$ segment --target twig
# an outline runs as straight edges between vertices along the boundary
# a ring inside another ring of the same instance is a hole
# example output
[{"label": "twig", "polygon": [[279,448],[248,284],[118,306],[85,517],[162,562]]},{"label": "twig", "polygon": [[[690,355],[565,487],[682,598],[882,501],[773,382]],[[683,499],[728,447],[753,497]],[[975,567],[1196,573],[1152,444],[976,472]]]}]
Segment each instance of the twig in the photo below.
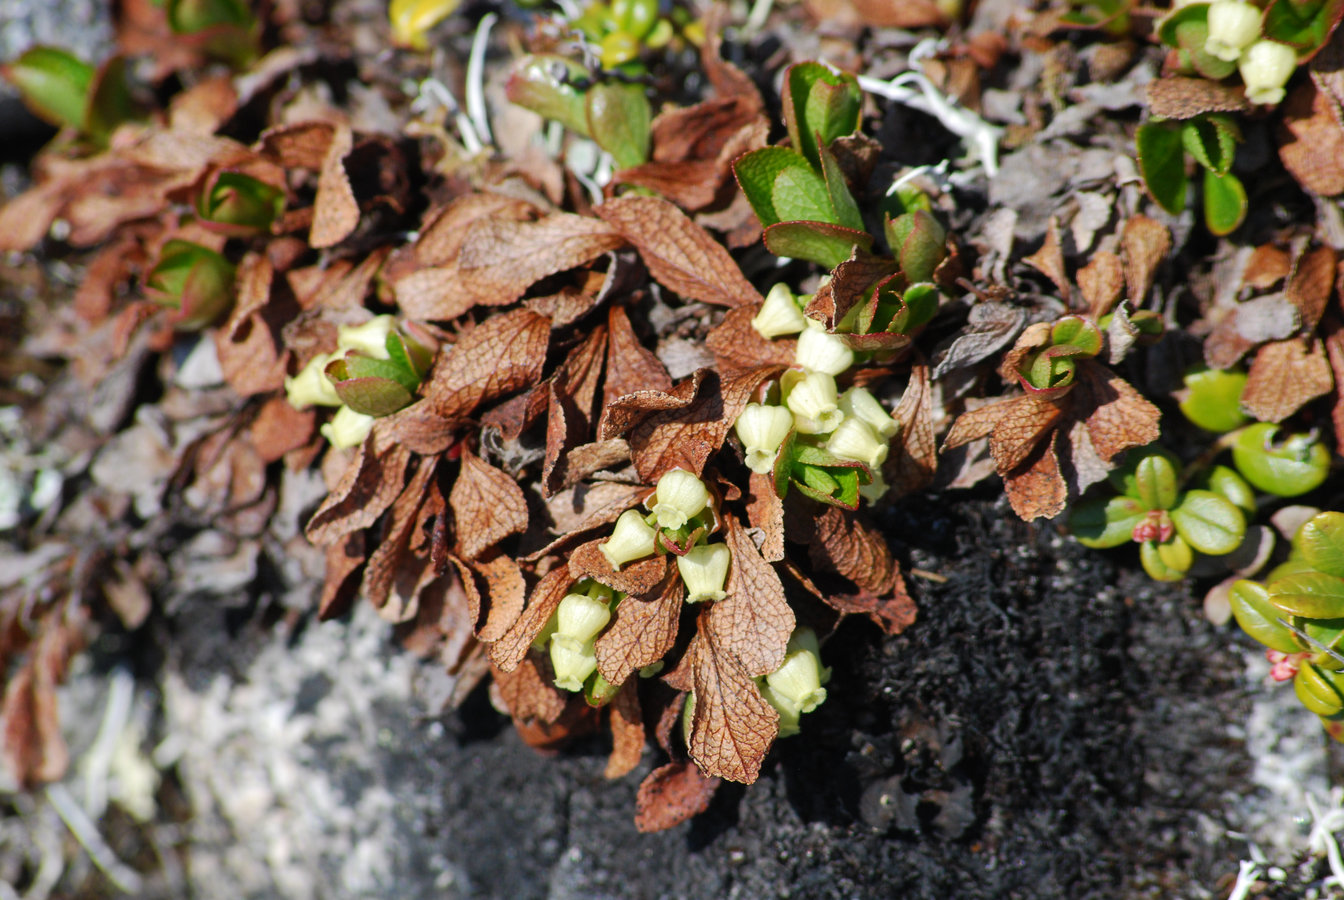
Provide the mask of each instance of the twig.
[{"label": "twig", "polygon": [[45,792],[47,799],[80,845],[86,852],[95,866],[122,892],[133,895],[141,894],[143,886],[140,875],[117,858],[85,811],[73,798],[63,784],[56,783],[47,786]]},{"label": "twig", "polygon": [[466,109],[483,144],[493,145],[493,139],[484,92],[484,64],[490,30],[498,19],[498,14],[491,12],[481,18],[473,39],[466,71]]}]

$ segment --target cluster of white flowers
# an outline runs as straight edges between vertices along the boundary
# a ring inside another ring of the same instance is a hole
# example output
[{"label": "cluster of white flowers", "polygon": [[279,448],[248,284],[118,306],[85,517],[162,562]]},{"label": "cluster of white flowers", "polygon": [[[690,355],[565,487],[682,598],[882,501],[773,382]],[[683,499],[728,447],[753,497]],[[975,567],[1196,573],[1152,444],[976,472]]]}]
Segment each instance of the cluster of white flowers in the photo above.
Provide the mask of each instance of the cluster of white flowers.
[{"label": "cluster of white flowers", "polygon": [[296,376],[286,376],[285,387],[288,402],[297,409],[302,410],[314,406],[340,407],[330,421],[320,427],[321,433],[334,447],[341,448],[356,446],[363,442],[374,424],[374,417],[355,411],[344,405],[324,370],[332,361],[343,358],[348,351],[357,351],[374,359],[388,359],[387,340],[397,324],[393,315],[380,315],[359,326],[340,326],[338,330],[338,349],[333,353],[316,355]]},{"label": "cluster of white flowers", "polygon": [[1246,89],[1247,99],[1256,104],[1275,104],[1283,101],[1285,85],[1297,67],[1297,52],[1290,46],[1262,38],[1263,10],[1246,0],[1217,0],[1209,6],[1207,14],[1208,34],[1205,45],[1205,52],[1227,62],[1236,62]]},{"label": "cluster of white flowers", "polygon": [[800,302],[784,284],[777,284],[769,291],[760,311],[752,320],[753,327],[766,339],[798,334],[795,366],[784,373],[779,384],[782,405],[748,404],[735,423],[736,432],[745,449],[748,468],[762,474],[772,472],[780,447],[790,431],[823,439],[823,447],[836,457],[865,463],[873,475],[872,483],[860,487],[860,493],[870,502],[876,502],[888,489],[881,476],[881,466],[888,456],[890,441],[900,427],[875,397],[863,387],[853,387],[840,394],[835,380],[855,364],[855,353],[840,336],[827,332],[821,324],[804,316]]}]

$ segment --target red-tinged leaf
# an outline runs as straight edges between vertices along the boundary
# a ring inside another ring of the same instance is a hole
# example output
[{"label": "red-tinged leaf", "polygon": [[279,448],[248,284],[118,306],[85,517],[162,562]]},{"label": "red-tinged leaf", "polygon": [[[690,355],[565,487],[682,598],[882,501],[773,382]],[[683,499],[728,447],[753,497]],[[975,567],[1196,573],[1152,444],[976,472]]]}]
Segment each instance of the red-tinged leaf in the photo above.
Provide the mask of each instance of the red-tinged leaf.
[{"label": "red-tinged leaf", "polygon": [[1014,415],[1016,406],[1026,401],[1027,397],[1015,397],[990,403],[976,409],[968,410],[960,415],[944,439],[944,450],[951,449],[988,436],[1002,419]]},{"label": "red-tinged leaf", "polygon": [[336,126],[323,158],[314,205],[314,217],[308,243],[315,248],[332,247],[348,236],[359,223],[359,207],[344,164],[353,147],[353,136],[348,124],[340,123]]},{"label": "red-tinged leaf", "polygon": [[69,753],[60,731],[55,682],[31,661],[19,671],[6,686],[3,708],[4,730],[4,755],[8,770],[18,784],[27,787],[59,780],[69,767]]},{"label": "red-tinged leaf", "polygon": [[458,553],[465,559],[474,560],[509,535],[525,532],[528,522],[527,502],[521,488],[513,478],[486,462],[464,447],[461,457],[461,470],[450,491],[449,504],[453,511]]},{"label": "red-tinged leaf", "polygon": [[1037,518],[1053,518],[1063,511],[1068,499],[1068,486],[1060,472],[1053,438],[1040,443],[1032,454],[1015,470],[1002,476],[1009,501],[1017,515],[1025,521],[1031,521]]},{"label": "red-tinged leaf", "polygon": [[587,263],[626,243],[618,231],[600,220],[558,211],[534,222],[516,222],[501,218],[482,218],[473,225],[462,245],[456,261],[457,283],[452,289],[459,296],[469,295],[480,305],[503,305],[518,300],[536,281]]},{"label": "red-tinged leaf", "polygon": [[606,328],[599,327],[590,333],[584,342],[572,350],[550,381],[545,451],[542,476],[542,492],[547,496],[562,488],[567,471],[563,464],[565,455],[592,435],[596,421],[595,402],[607,344]]},{"label": "red-tinged leaf", "polygon": [[929,366],[919,363],[912,366],[909,382],[892,417],[900,424],[900,430],[892,442],[891,460],[887,465],[889,483],[897,497],[925,488],[933,481],[937,464],[937,449],[933,426],[933,404]]},{"label": "red-tinged leaf", "polygon": [[630,682],[623,686],[609,705],[611,730],[613,737],[613,748],[604,770],[604,777],[611,779],[621,778],[636,768],[641,760],[646,743],[646,736],[638,694],[638,682]]},{"label": "red-tinged leaf", "polygon": [[696,211],[708,206],[714,202],[722,185],[719,166],[715,158],[698,159],[667,162],[653,161],[619,171],[613,177],[611,186],[622,184],[639,186],[653,191],[685,210]]},{"label": "red-tinged leaf", "polygon": [[837,323],[852,311],[854,307],[866,302],[877,285],[900,270],[899,264],[893,259],[876,256],[856,247],[851,257],[836,268],[830,281],[818,288],[805,311],[807,316],[823,323],[828,331],[834,332]]},{"label": "red-tinged leaf", "polygon": [[369,527],[391,506],[403,488],[410,451],[382,437],[376,431],[358,449],[355,457],[346,469],[337,487],[324,501],[305,528],[308,538],[314,545],[325,546],[354,531]]},{"label": "red-tinged leaf", "polygon": [[852,582],[863,591],[878,597],[890,594],[902,583],[899,567],[882,536],[855,513],[818,504],[814,519],[815,533],[806,537],[810,557],[817,568],[839,574]]},{"label": "red-tinged leaf", "polygon": [[907,593],[903,578],[898,583],[890,596],[883,598],[875,597],[870,594],[842,595],[829,594],[822,598],[832,608],[845,615],[865,615],[888,635],[898,635],[915,622],[917,615],[917,607]]},{"label": "red-tinged leaf", "polygon": [[528,310],[516,310],[490,318],[463,334],[449,352],[441,351],[427,382],[421,389],[437,414],[446,419],[462,418],[470,414],[482,404],[540,382],[550,336],[550,321]]},{"label": "red-tinged leaf", "polygon": [[1159,222],[1142,215],[1135,215],[1126,221],[1121,238],[1124,260],[1125,277],[1128,287],[1128,298],[1136,307],[1140,306],[1151,287],[1156,267],[1167,258],[1172,246],[1172,240],[1168,229]]},{"label": "red-tinged leaf", "polygon": [[564,711],[569,697],[553,685],[549,665],[545,665],[545,672],[536,656],[528,656],[522,660],[520,665],[510,671],[495,667],[492,672],[498,695],[511,716],[517,721],[537,720],[544,723],[556,723]]},{"label": "red-tinged leaf", "polygon": [[641,833],[650,833],[667,830],[705,811],[722,780],[704,774],[692,762],[673,762],[652,771],[641,784],[637,793],[635,825]]},{"label": "red-tinged leaf", "polygon": [[607,538],[599,538],[580,545],[569,555],[568,568],[572,580],[590,577],[619,591],[638,597],[651,595],[663,581],[668,571],[668,559],[664,556],[653,556],[625,564],[619,572],[612,569],[606,558],[597,546]]},{"label": "red-tinged leaf", "polygon": [[545,627],[574,580],[565,565],[560,565],[548,572],[533,589],[524,611],[500,639],[488,646],[488,654],[493,664],[503,671],[512,671],[525,658],[532,643]]},{"label": "red-tinged leaf", "polygon": [[630,196],[606,202],[595,209],[596,213],[616,228],[636,247],[654,279],[671,290],[685,297],[730,307],[762,302],[763,298],[745,278],[727,250],[671,203],[656,197]]},{"label": "red-tinged leaf", "polygon": [[705,774],[747,784],[754,783],[759,775],[761,765],[778,732],[779,714],[761,695],[754,680],[724,644],[725,636],[717,633],[708,610],[700,616],[697,635],[691,647],[695,703],[689,746],[691,756]]},{"label": "red-tinged leaf", "polygon": [[617,604],[613,620],[595,643],[598,671],[613,685],[622,685],[631,674],[662,659],[674,644],[685,590],[678,573],[672,568],[648,596],[630,595]]},{"label": "red-tinged leaf", "polygon": [[1259,421],[1280,422],[1313,400],[1330,392],[1334,386],[1333,372],[1320,338],[1295,338],[1267,343],[1257,352],[1248,372],[1247,382],[1241,396],[1241,406]]},{"label": "red-tinged leaf", "polygon": [[790,366],[795,362],[796,340],[783,338],[771,340],[765,338],[750,324],[761,306],[754,304],[730,310],[706,338],[705,344],[712,351],[721,374],[731,376],[767,365]]},{"label": "red-tinged leaf", "polygon": [[693,402],[709,370],[701,369],[668,390],[646,389],[638,390],[607,402],[599,424],[598,437],[602,440],[623,436],[647,417],[658,412],[681,410]]},{"label": "red-tinged leaf", "polygon": [[773,475],[769,473],[752,473],[749,479],[749,485],[746,497],[746,511],[750,525],[761,532],[764,538],[760,549],[764,559],[769,562],[777,562],[784,559],[784,538],[785,534],[783,502],[775,490]]},{"label": "red-tinged leaf", "polygon": [[603,408],[622,396],[644,390],[667,392],[672,390],[673,383],[666,369],[653,352],[643,346],[634,332],[625,308],[614,304],[608,311],[609,342],[607,348],[606,375],[603,390]]},{"label": "red-tinged leaf", "polygon": [[318,606],[318,619],[322,621],[346,615],[356,595],[360,582],[353,577],[366,560],[364,531],[355,531],[336,541],[326,549],[325,580]]},{"label": "red-tinged leaf", "polygon": [[796,624],[793,611],[786,601],[783,586],[773,567],[764,559],[745,529],[732,514],[724,514],[726,542],[732,554],[725,599],[714,604],[709,611],[709,620],[720,640],[720,646],[735,655],[749,676],[764,676],[778,669],[784,660],[787,644]]}]

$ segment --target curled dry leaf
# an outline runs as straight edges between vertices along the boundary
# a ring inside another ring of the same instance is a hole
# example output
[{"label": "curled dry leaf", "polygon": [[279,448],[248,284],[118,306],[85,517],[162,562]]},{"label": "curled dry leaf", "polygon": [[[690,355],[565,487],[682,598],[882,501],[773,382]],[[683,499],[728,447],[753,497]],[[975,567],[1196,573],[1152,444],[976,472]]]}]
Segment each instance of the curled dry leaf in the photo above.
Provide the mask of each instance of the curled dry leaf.
[{"label": "curled dry leaf", "polygon": [[637,792],[635,825],[640,832],[649,833],[666,830],[684,822],[706,810],[722,780],[704,774],[694,763],[683,761],[667,764],[651,772],[642,782]]},{"label": "curled dry leaf", "polygon": [[529,655],[520,664],[509,672],[497,667],[491,670],[498,695],[511,716],[516,720],[523,721],[534,719],[547,724],[557,722],[565,710],[568,697],[551,683],[553,678],[548,662]]},{"label": "curled dry leaf", "polygon": [[29,786],[56,781],[62,778],[69,766],[69,752],[60,730],[55,681],[43,672],[41,667],[30,661],[7,683],[3,702],[4,734],[4,755],[8,771],[20,785]]},{"label": "curled dry leaf", "polygon": [[760,548],[761,555],[767,562],[779,562],[785,558],[784,541],[785,534],[783,501],[776,492],[772,473],[751,473],[746,499],[746,508],[749,524],[763,535],[763,542]]},{"label": "curled dry leaf", "polygon": [[525,658],[532,643],[545,627],[574,580],[565,566],[561,565],[546,573],[534,588],[522,613],[499,640],[488,645],[488,653],[493,665],[504,671],[512,671]]},{"label": "curled dry leaf", "polygon": [[410,451],[375,432],[358,449],[355,457],[347,467],[338,485],[327,497],[307,525],[305,534],[314,545],[325,546],[351,532],[369,527],[391,506],[404,487],[406,469],[410,459]]},{"label": "curled dry leaf", "polygon": [[885,468],[887,480],[897,497],[923,489],[933,482],[937,466],[937,448],[933,425],[933,403],[929,366],[923,362],[912,365],[908,384],[892,417],[900,424],[900,429],[892,444],[890,459]]},{"label": "curled dry leaf", "polygon": [[546,443],[542,474],[542,493],[548,496],[565,485],[568,466],[564,465],[568,453],[593,435],[596,422],[595,402],[607,347],[607,330],[600,326],[589,333],[583,343],[573,349],[551,379],[549,385]]},{"label": "curled dry leaf", "polygon": [[505,305],[521,297],[531,285],[546,277],[588,263],[607,252],[623,245],[624,241],[616,229],[597,219],[557,211],[534,222],[518,222],[499,217],[482,217],[475,222],[463,243],[456,262],[458,292],[472,297],[474,303],[485,305]]},{"label": "curled dry leaf", "polygon": [[1103,250],[1094,254],[1087,264],[1076,272],[1077,281],[1087,307],[1087,314],[1094,319],[1099,319],[1111,310],[1123,295],[1125,288],[1124,270],[1120,259],[1114,252]]},{"label": "curled dry leaf", "polygon": [[318,618],[323,621],[342,616],[348,612],[357,592],[360,582],[352,576],[365,564],[365,533],[361,530],[344,535],[326,548],[324,583],[318,605]]},{"label": "curled dry leaf", "polygon": [[453,511],[458,553],[465,559],[473,560],[511,534],[519,534],[526,530],[528,523],[528,507],[522,490],[513,478],[486,462],[464,447],[461,457],[461,470],[450,491],[449,504]]},{"label": "curled dry leaf", "polygon": [[638,766],[646,744],[646,736],[636,682],[632,682],[623,686],[609,705],[610,715],[609,720],[613,737],[613,748],[604,770],[604,776],[608,779],[618,779],[628,774]]},{"label": "curled dry leaf", "polygon": [[872,290],[881,282],[899,271],[899,265],[894,259],[881,257],[866,252],[856,246],[850,258],[839,265],[828,282],[818,288],[804,312],[807,316],[823,323],[829,332],[834,332],[837,323],[852,311],[854,307],[866,302],[871,296]]},{"label": "curled dry leaf", "polygon": [[226,381],[239,395],[248,396],[276,390],[282,387],[289,355],[278,338],[278,329],[273,328],[272,320],[284,321],[286,310],[272,306],[273,267],[267,258],[257,253],[248,253],[237,266],[235,306],[226,324],[215,332],[216,353]]},{"label": "curled dry leaf", "polygon": [[614,305],[608,309],[608,326],[609,338],[607,346],[606,373],[603,389],[603,408],[619,397],[641,390],[671,391],[673,383],[665,368],[654,353],[641,344],[630,323],[625,307]]},{"label": "curled dry leaf", "polygon": [[1052,215],[1049,220],[1045,241],[1037,252],[1023,259],[1025,263],[1035,268],[1047,277],[1058,291],[1061,298],[1067,305],[1071,298],[1072,289],[1067,274],[1063,255],[1058,217]]},{"label": "curled dry leaf", "polygon": [[759,303],[728,310],[721,322],[708,334],[705,343],[714,355],[716,364],[722,375],[731,376],[756,369],[763,365],[792,366],[796,355],[796,339],[766,339],[750,324],[760,309]]},{"label": "curled dry leaf", "polygon": [[308,243],[316,249],[334,246],[351,234],[359,223],[360,210],[344,164],[353,147],[353,134],[348,124],[341,122],[333,125],[332,135],[323,157],[314,204],[313,222]]},{"label": "curled dry leaf", "polygon": [[779,714],[762,696],[755,682],[734,654],[723,645],[724,636],[717,633],[710,612],[700,614],[697,634],[691,645],[695,704],[689,746],[691,756],[705,774],[747,784],[753,783],[758,778],[762,762],[778,732]]},{"label": "curled dry leaf", "polygon": [[1125,267],[1125,277],[1128,288],[1128,298],[1136,307],[1140,306],[1150,290],[1156,268],[1169,255],[1172,245],[1170,233],[1164,225],[1146,216],[1136,215],[1126,221],[1121,238]]},{"label": "curled dry leaf", "polygon": [[612,685],[623,684],[631,674],[662,659],[671,650],[676,639],[679,619],[685,591],[683,583],[674,568],[668,567],[666,575],[647,595],[630,594],[617,605],[612,622],[594,644],[598,670]]},{"label": "curled dry leaf", "polygon": [[441,352],[422,391],[440,417],[450,420],[468,416],[483,403],[522,389],[540,381],[550,337],[550,321],[529,310],[521,309],[494,316],[464,333],[449,352]]},{"label": "curled dry leaf", "polygon": [[[426,488],[437,466],[437,460],[421,458],[414,465],[414,472],[389,509],[380,542],[369,556],[363,584],[363,592],[379,612],[384,610],[400,568],[409,564],[409,546],[414,526],[419,520],[418,513],[426,495]],[[394,616],[393,621],[402,621],[401,616]],[[406,615],[415,614],[412,608]]]},{"label": "curled dry leaf", "polygon": [[1053,518],[1063,511],[1068,499],[1068,486],[1060,472],[1058,457],[1055,448],[1055,436],[1038,444],[1034,451],[1017,467],[1003,476],[1006,494],[1015,513],[1026,522],[1038,518]]},{"label": "curled dry leaf", "polygon": [[1323,314],[1335,285],[1336,277],[1336,253],[1331,247],[1321,246],[1302,254],[1296,261],[1285,290],[1285,298],[1297,308],[1301,321],[1301,327],[1304,332],[1314,331]]},{"label": "curled dry leaf", "polygon": [[1311,83],[1304,83],[1294,90],[1282,106],[1279,130],[1279,155],[1285,167],[1306,191],[1322,197],[1332,197],[1344,192],[1344,128],[1334,113],[1331,100]]},{"label": "curled dry leaf", "polygon": [[668,559],[664,556],[653,556],[624,565],[620,571],[613,570],[598,546],[607,538],[599,538],[580,545],[569,555],[568,568],[571,580],[590,577],[614,589],[636,597],[648,596],[655,592],[669,570]]},{"label": "curled dry leaf", "polygon": [[732,561],[726,586],[727,596],[710,607],[708,621],[719,637],[719,646],[735,655],[749,676],[764,676],[776,670],[783,663],[787,644],[796,624],[793,611],[786,601],[783,586],[773,567],[764,559],[740,522],[732,514],[724,514],[724,524],[727,544],[732,554]]},{"label": "curled dry leaf", "polygon": [[524,609],[526,592],[526,585],[520,566],[509,556],[497,553],[488,558],[472,560],[467,564],[474,573],[483,579],[485,588],[484,596],[487,601],[485,620],[477,631],[478,640],[488,643],[500,640],[516,622]]},{"label": "curled dry leaf", "polygon": [[904,584],[899,565],[882,536],[854,512],[826,505],[813,517],[814,533],[807,536],[809,554],[816,568],[837,573],[852,582],[863,591],[877,597],[904,592]]}]

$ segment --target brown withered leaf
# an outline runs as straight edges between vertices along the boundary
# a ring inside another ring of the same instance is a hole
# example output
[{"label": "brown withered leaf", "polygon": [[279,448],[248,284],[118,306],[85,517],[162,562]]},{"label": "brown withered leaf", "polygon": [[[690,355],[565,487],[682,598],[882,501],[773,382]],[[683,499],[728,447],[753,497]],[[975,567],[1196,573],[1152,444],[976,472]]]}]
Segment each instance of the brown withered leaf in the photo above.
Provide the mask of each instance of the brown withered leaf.
[{"label": "brown withered leaf", "polygon": [[1075,387],[1068,398],[1070,417],[1085,424],[1093,447],[1103,462],[1109,464],[1120,452],[1133,447],[1145,446],[1159,438],[1160,411],[1123,379],[1108,369],[1090,360],[1084,360],[1077,365]]},{"label": "brown withered leaf", "polygon": [[1286,297],[1299,311],[1303,332],[1315,331],[1335,286],[1336,274],[1336,252],[1328,246],[1321,246],[1302,254],[1296,261],[1284,292]]},{"label": "brown withered leaf", "polygon": [[457,283],[454,289],[458,294],[471,296],[477,305],[503,305],[518,300],[536,281],[590,262],[605,253],[626,243],[617,230],[600,220],[557,211],[531,223],[488,217],[477,220],[464,240],[456,262]]},{"label": "brown withered leaf", "polygon": [[1068,278],[1063,255],[1058,217],[1052,215],[1049,220],[1045,241],[1039,250],[1030,256],[1024,258],[1023,262],[1038,270],[1050,280],[1057,290],[1061,299],[1068,305],[1071,298],[1072,288]]},{"label": "brown withered leaf", "polygon": [[763,298],[743,275],[734,260],[724,247],[674,205],[659,197],[631,196],[605,202],[594,211],[618,230],[637,250],[655,280],[681,296],[730,307],[763,302]]},{"label": "brown withered leaf", "polygon": [[509,535],[525,532],[528,524],[528,511],[525,497],[515,479],[476,456],[470,449],[464,447],[461,456],[461,470],[450,491],[448,501],[453,513],[458,552],[464,559],[473,560]]},{"label": "brown withered leaf", "polygon": [[1111,251],[1102,250],[1095,253],[1086,265],[1077,271],[1076,280],[1088,307],[1087,314],[1097,320],[1109,312],[1123,295],[1126,285],[1123,266],[1119,257]]},{"label": "brown withered leaf", "polygon": [[1242,274],[1242,284],[1257,290],[1268,290],[1288,276],[1292,270],[1292,259],[1286,251],[1272,244],[1264,244],[1255,248],[1247,262]]},{"label": "brown withered leaf", "polygon": [[558,292],[544,296],[528,298],[523,303],[524,307],[540,314],[551,320],[553,329],[559,329],[576,321],[585,315],[600,302],[594,293],[566,285]]},{"label": "brown withered leaf", "polygon": [[620,689],[609,705],[610,715],[609,719],[613,738],[613,748],[604,770],[604,777],[608,779],[621,778],[637,767],[642,757],[646,742],[646,736],[638,694],[638,682],[630,682]]},{"label": "brown withered leaf", "polygon": [[813,519],[814,529],[813,534],[797,536],[807,541],[810,559],[817,568],[837,573],[852,582],[863,591],[879,597],[893,593],[899,587],[903,593],[903,581],[899,566],[882,536],[855,513],[825,505]]},{"label": "brown withered leaf", "polygon": [[1319,338],[1311,337],[1267,343],[1259,349],[1250,367],[1241,399],[1241,406],[1257,419],[1266,422],[1280,422],[1313,400],[1330,392],[1334,386],[1333,373],[1322,342]]},{"label": "brown withered leaf", "polygon": [[26,787],[57,781],[64,775],[69,765],[69,752],[60,730],[55,680],[31,659],[6,685],[3,707],[4,733],[4,756],[8,771],[19,784]]},{"label": "brown withered leaf", "polygon": [[[1326,317],[1324,325],[1324,343],[1336,385],[1344,385],[1344,328],[1336,317],[1332,315]],[[1331,416],[1337,447],[1344,446],[1344,391],[1337,390]]]},{"label": "brown withered leaf", "polygon": [[649,491],[647,486],[623,484],[615,482],[600,481],[593,483],[579,484],[556,493],[546,501],[546,507],[552,519],[554,531],[562,535],[584,531],[615,521],[622,512],[638,504]]},{"label": "brown withered leaf", "polygon": [[999,404],[1004,407],[990,437],[990,450],[1000,474],[1009,471],[1020,465],[1055,427],[1064,415],[1060,404],[1028,395]]},{"label": "brown withered leaf", "polygon": [[488,653],[493,665],[504,671],[512,671],[525,658],[532,643],[545,627],[574,580],[566,566],[560,565],[545,574],[533,589],[523,612],[499,640],[488,645]]},{"label": "brown withered leaf", "polygon": [[598,670],[607,681],[614,685],[623,684],[631,674],[662,659],[674,645],[685,591],[683,582],[674,567],[668,567],[666,575],[648,596],[629,595],[617,605],[613,620],[594,644]]},{"label": "brown withered leaf", "polygon": [[516,222],[524,221],[536,208],[523,199],[489,190],[464,194],[431,215],[420,231],[413,248],[414,263],[418,266],[443,266],[456,261],[472,225],[478,221],[490,218],[501,218]]},{"label": "brown withered leaf", "polygon": [[753,370],[763,365],[792,366],[796,353],[796,339],[767,340],[750,324],[759,310],[759,305],[753,304],[729,310],[720,323],[707,335],[705,344],[713,353],[720,372],[727,377]]},{"label": "brown withered leaf", "polygon": [[323,502],[306,527],[307,538],[315,545],[326,546],[352,531],[369,527],[391,506],[403,488],[411,451],[383,437],[376,430],[357,450],[355,457],[346,469],[338,485]]},{"label": "brown withered leaf", "polygon": [[355,531],[337,540],[326,549],[325,579],[318,606],[318,618],[322,621],[341,616],[348,612],[359,588],[359,581],[352,577],[366,561],[364,531]]},{"label": "brown withered leaf", "polygon": [[491,643],[502,639],[518,620],[525,606],[526,584],[520,567],[511,557],[504,554],[496,553],[487,558],[472,560],[468,564],[472,570],[484,580],[485,586],[484,594],[488,601],[485,620],[477,631],[477,638],[483,642]]},{"label": "brown withered leaf", "polygon": [[428,456],[444,453],[456,439],[458,432],[453,423],[437,414],[428,400],[420,400],[393,414],[379,419],[373,429],[386,432],[390,438],[415,453]]},{"label": "brown withered leaf", "polygon": [[623,468],[632,460],[629,444],[621,437],[606,440],[581,444],[566,453],[555,469],[554,485],[557,490],[569,487],[600,471]]},{"label": "brown withered leaf", "polygon": [[249,396],[279,389],[283,384],[289,353],[281,344],[269,320],[283,317],[285,311],[270,307],[273,270],[268,258],[256,253],[248,253],[237,266],[236,287],[237,301],[227,323],[215,333],[216,354],[226,381],[240,395]]},{"label": "brown withered leaf", "polygon": [[836,268],[830,281],[818,288],[804,312],[807,316],[823,323],[828,331],[834,332],[837,322],[845,318],[855,306],[865,302],[873,288],[885,279],[899,271],[899,265],[895,260],[874,255],[855,247],[851,257]]},{"label": "brown withered leaf", "polygon": [[353,135],[347,123],[337,123],[322,161],[314,204],[313,224],[309,236],[309,244],[315,248],[332,247],[353,232],[359,221],[360,210],[344,164],[353,147]]},{"label": "brown withered leaf", "polygon": [[596,422],[596,396],[607,348],[607,331],[600,326],[588,334],[587,338],[571,351],[550,380],[549,389],[545,452],[541,482],[544,496],[548,496],[563,487],[568,468],[563,465],[567,453],[593,435]]},{"label": "brown withered leaf", "polygon": [[723,516],[726,542],[732,554],[725,599],[714,603],[709,612],[708,621],[719,639],[719,646],[735,655],[749,676],[763,676],[776,670],[783,662],[788,641],[796,623],[794,614],[786,600],[783,586],[775,570],[763,557],[741,523],[730,513]]},{"label": "brown withered leaf", "polygon": [[724,645],[707,611],[700,614],[697,634],[691,645],[695,703],[689,745],[690,754],[705,774],[747,784],[753,783],[759,775],[761,765],[778,732],[779,714],[761,695],[755,682],[735,656]]},{"label": "brown withered leaf", "polygon": [[671,391],[673,383],[664,366],[654,353],[641,344],[632,327],[628,314],[623,306],[613,304],[608,311],[608,327],[609,339],[607,347],[606,372],[603,389],[603,408],[619,397],[642,390]]},{"label": "brown withered leaf", "polygon": [[867,617],[888,635],[900,634],[917,620],[917,607],[908,594],[902,578],[888,597],[878,597],[865,593],[846,595],[829,594],[821,598],[832,608],[845,615],[862,615]]},{"label": "brown withered leaf", "polygon": [[1128,287],[1128,297],[1136,308],[1140,306],[1151,288],[1155,270],[1160,263],[1167,258],[1172,246],[1172,239],[1166,227],[1157,221],[1142,215],[1135,215],[1125,222],[1121,238],[1125,267],[1125,276]]},{"label": "brown withered leaf", "polygon": [[753,472],[750,477],[746,499],[748,521],[752,527],[760,530],[764,538],[760,551],[764,559],[769,562],[777,562],[784,559],[784,538],[785,534],[783,502],[776,492],[772,475]]},{"label": "brown withered leaf", "polygon": [[666,556],[654,556],[625,564],[620,571],[613,570],[598,546],[606,538],[599,538],[582,544],[571,553],[568,560],[568,569],[572,580],[590,577],[617,590],[636,597],[648,596],[656,590],[668,572],[669,566]]},{"label": "brown withered leaf", "polygon": [[1173,119],[1189,119],[1204,113],[1215,112],[1236,112],[1250,109],[1242,89],[1204,79],[1180,76],[1170,76],[1149,81],[1147,88],[1149,108],[1152,115]]},{"label": "brown withered leaf", "polygon": [[937,448],[933,425],[933,406],[930,374],[928,364],[921,362],[912,365],[909,382],[892,416],[900,425],[900,430],[893,441],[890,460],[885,467],[889,484],[897,497],[923,489],[933,482],[937,466]]},{"label": "brown withered leaf", "polygon": [[1068,500],[1068,486],[1060,472],[1058,458],[1055,448],[1055,437],[1051,436],[1036,447],[1034,452],[1015,469],[1003,475],[1005,490],[1012,507],[1019,517],[1026,521],[1031,521],[1036,518],[1052,518],[1062,512]]},{"label": "brown withered leaf", "polygon": [[721,780],[704,774],[693,762],[682,761],[669,763],[654,770],[643,780],[637,792],[635,826],[641,833],[651,833],[669,829],[698,815],[708,808]]},{"label": "brown withered leaf", "polygon": [[1330,99],[1310,82],[1305,82],[1292,92],[1280,108],[1281,116],[1278,132],[1280,157],[1285,167],[1305,190],[1321,197],[1332,197],[1344,192],[1344,128],[1336,117]]},{"label": "brown withered leaf", "polygon": [[[424,498],[427,486],[437,467],[437,459],[420,459],[415,464],[414,472],[389,509],[386,523],[382,530],[381,540],[369,556],[363,584],[363,592],[380,612],[385,608],[399,569],[405,564],[412,530],[419,519],[417,514]],[[392,621],[402,621],[402,615],[391,616]],[[412,609],[400,611],[410,616],[415,615]]]},{"label": "brown withered leaf", "polygon": [[315,432],[315,412],[311,410],[298,411],[283,397],[276,396],[266,401],[261,407],[249,427],[249,438],[263,461],[268,464],[284,457],[285,453],[303,446],[310,440]]},{"label": "brown withered leaf", "polygon": [[722,182],[719,176],[720,167],[716,159],[702,158],[676,161],[653,161],[622,170],[615,174],[608,188],[609,192],[618,184],[634,185],[651,190],[686,210],[695,211],[711,205],[718,194]]},{"label": "brown withered leaf", "polygon": [[552,684],[547,663],[543,672],[542,664],[534,656],[527,656],[517,667],[508,671],[497,667],[491,668],[494,682],[498,689],[498,695],[514,720],[524,721],[534,719],[544,723],[556,723],[566,708],[568,697]]},{"label": "brown withered leaf", "polygon": [[550,322],[546,318],[528,310],[522,309],[491,317],[463,334],[448,353],[441,352],[422,391],[441,418],[454,419],[469,415],[481,404],[540,382],[550,336]]}]

